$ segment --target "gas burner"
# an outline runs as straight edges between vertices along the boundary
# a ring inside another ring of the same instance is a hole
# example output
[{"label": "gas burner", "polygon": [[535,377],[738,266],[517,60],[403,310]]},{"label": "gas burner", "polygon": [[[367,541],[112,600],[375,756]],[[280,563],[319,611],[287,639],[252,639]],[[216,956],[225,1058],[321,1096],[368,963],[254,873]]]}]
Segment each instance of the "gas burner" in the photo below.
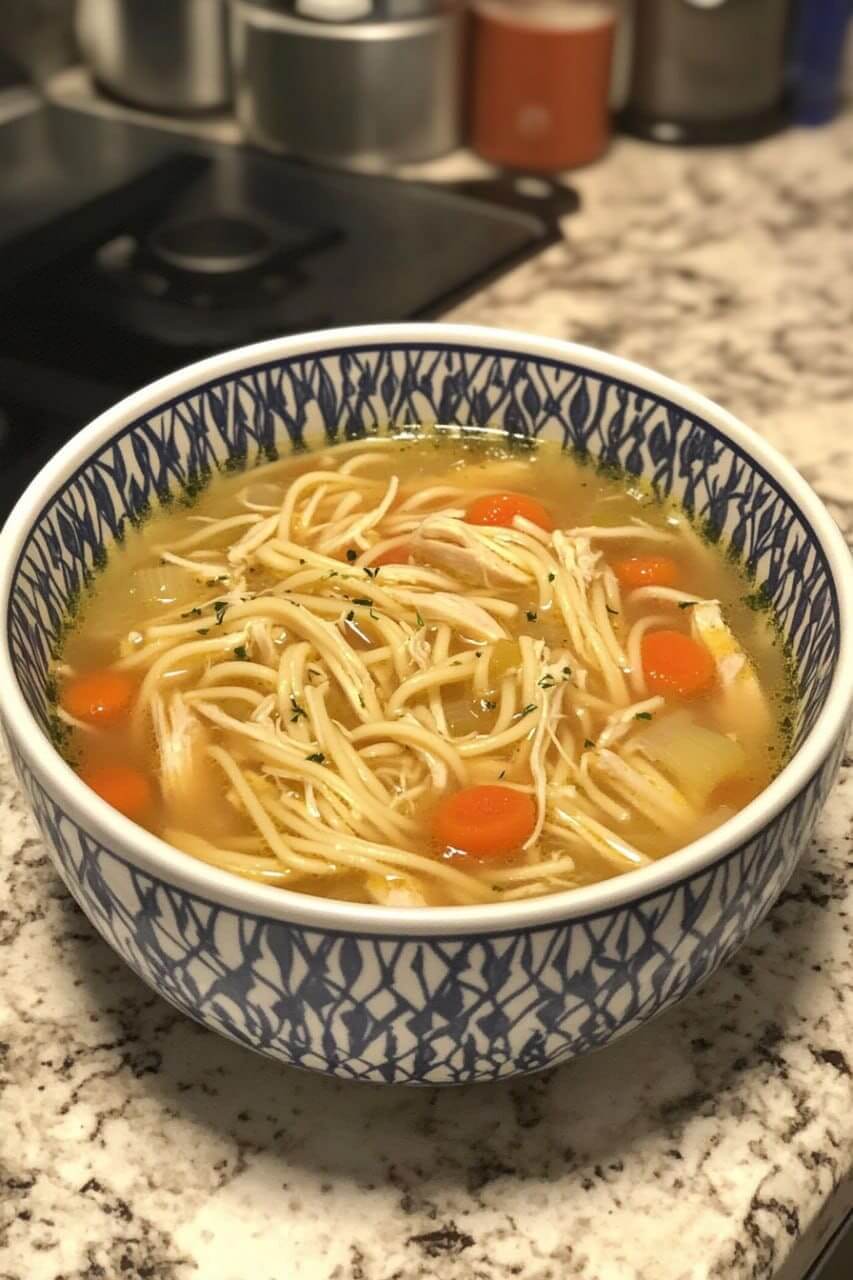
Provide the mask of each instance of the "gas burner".
[{"label": "gas burner", "polygon": [[[260,326],[274,324],[274,318],[264,312],[300,279],[291,245],[295,238],[242,216],[216,213],[172,219],[111,238],[99,246],[93,256],[93,273],[88,298],[90,307],[112,313],[132,330],[161,338],[168,335],[176,345],[237,342],[245,339],[248,313],[258,313]],[[218,313],[213,332],[199,331],[197,317],[191,321],[189,333],[177,313],[181,308]],[[321,247],[321,238],[302,235],[304,253]],[[156,301],[170,310],[151,309]],[[228,313],[233,313],[233,324],[228,328]]]},{"label": "gas burner", "polygon": [[153,255],[169,266],[190,273],[205,275],[223,275],[255,270],[276,255],[277,246],[275,238],[267,229],[243,216],[212,214],[170,222],[155,229],[149,236],[148,245]]},{"label": "gas burner", "polygon": [[[87,311],[137,336],[193,354],[262,337],[286,329],[281,309],[288,299],[297,299],[305,287],[314,257],[340,240],[339,232],[321,224],[303,225],[266,212],[252,213],[237,208],[214,210],[215,192],[200,180],[196,161],[185,175],[173,165],[174,180],[165,182],[166,192],[149,207],[142,206],[120,231],[95,247],[83,278],[74,281],[80,301]],[[329,322],[325,314],[314,314],[315,326]]]},{"label": "gas burner", "polygon": [[57,173],[53,194],[31,228],[18,222],[17,194],[0,189],[0,518],[29,477],[79,427],[127,392],[186,363],[223,349],[290,332],[436,315],[489,276],[560,237],[559,220],[577,206],[573,192],[557,186],[520,190],[508,179],[437,187],[335,172],[239,148],[224,148],[185,137],[176,149],[174,135],[51,107],[48,127],[4,124],[6,152],[31,157],[35,172]]}]

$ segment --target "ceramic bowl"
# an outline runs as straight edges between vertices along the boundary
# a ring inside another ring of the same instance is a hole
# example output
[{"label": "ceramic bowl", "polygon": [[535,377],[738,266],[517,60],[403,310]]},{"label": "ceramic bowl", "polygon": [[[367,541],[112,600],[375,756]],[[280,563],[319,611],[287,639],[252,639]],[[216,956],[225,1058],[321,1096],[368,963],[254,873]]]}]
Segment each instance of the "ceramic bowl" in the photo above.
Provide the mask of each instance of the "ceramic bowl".
[{"label": "ceramic bowl", "polygon": [[[227,353],[175,373],[121,402],[77,435],[41,472],[17,505],[0,539],[0,711],[18,776],[61,877],[97,930],[140,977],[171,1003],[208,1027],[284,1063],[352,1079],[417,1084],[463,1083],[539,1070],[608,1043],[682,998],[724,963],[771,907],[793,870],[836,774],[850,712],[853,671],[850,559],[836,526],[802,478],[757,435],[694,391],[616,357],[569,344],[494,330],[442,325],[390,325],[285,338]],[[800,704],[793,757],[769,788],[722,828],[654,865],[589,888],[515,904],[409,911],[323,900],[244,882],[183,855],[109,808],[78,780],[47,738],[50,657],[69,605],[123,531],[164,497],[194,486],[206,470],[236,460],[251,465],[276,450],[348,440],[383,427],[425,421],[491,424],[517,436],[548,437],[649,479],[737,553],[774,607],[800,669]]]}]

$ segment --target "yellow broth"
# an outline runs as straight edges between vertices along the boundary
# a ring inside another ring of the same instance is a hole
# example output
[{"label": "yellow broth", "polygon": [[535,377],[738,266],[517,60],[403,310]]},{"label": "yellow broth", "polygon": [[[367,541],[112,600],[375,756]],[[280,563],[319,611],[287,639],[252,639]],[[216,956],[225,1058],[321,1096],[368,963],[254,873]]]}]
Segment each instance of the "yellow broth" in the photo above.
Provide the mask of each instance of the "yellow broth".
[{"label": "yellow broth", "polygon": [[[640,521],[656,530],[679,532],[674,544],[661,544],[677,569],[677,588],[694,599],[718,601],[727,624],[748,657],[770,712],[765,729],[749,737],[746,764],[715,791],[691,822],[666,829],[636,810],[617,822],[618,836],[649,859],[660,858],[714,827],[760,792],[784,763],[793,696],[787,657],[770,614],[756,606],[754,588],[720,548],[706,544],[676,507],[659,502],[643,483],[629,477],[602,472],[549,444],[508,447],[502,437],[461,435],[434,429],[380,447],[365,441],[358,451],[370,455],[355,473],[370,480],[400,477],[395,507],[438,485],[459,490],[463,502],[493,490],[536,496],[558,529],[621,529]],[[141,598],[136,571],[161,566],[161,551],[203,531],[205,521],[223,521],[245,513],[247,492],[264,519],[297,478],[339,463],[353,448],[297,455],[248,472],[217,475],[194,503],[162,509],[110,551],[107,563],[70,626],[57,669],[60,708],[68,683],[86,674],[122,665],[140,684],[147,667],[133,658],[150,643],[147,628],[181,622],[190,641],[201,632],[206,640],[227,630],[232,604],[218,611],[217,600],[256,599],[282,586],[282,573],[260,564],[247,565],[239,599],[233,581],[198,583],[171,604]],[[162,764],[154,731],[124,718],[111,726],[71,724],[65,746],[69,759],[84,772],[122,761],[148,778],[153,800],[137,819],[151,831],[168,837],[177,827],[240,856],[270,859],[270,845],[216,767],[202,768],[190,805],[173,803],[160,791]],[[442,705],[451,742],[470,742],[494,724],[502,677],[519,669],[519,637],[546,642],[548,653],[572,648],[565,618],[553,602],[543,606],[536,582],[490,589],[467,585],[469,596],[495,596],[518,609],[505,638],[496,642],[490,661],[491,687],[474,695],[468,682],[447,686]],[[354,579],[368,591],[394,576],[382,567],[371,577],[351,567],[342,548],[331,557],[341,567],[303,590],[341,600],[340,632],[354,653],[367,656],[388,642],[378,630],[382,608],[353,604]],[[399,810],[409,824],[405,848],[456,866],[478,863],[461,852],[437,848],[431,822],[442,789],[425,785]],[[632,601],[625,591],[616,610],[608,609],[616,641],[623,644],[635,621],[652,613],[657,627],[689,633],[692,604],[686,600]],[[339,899],[374,902],[360,869],[343,866],[333,875],[290,874],[283,883],[258,866],[249,877]],[[593,883],[619,873],[620,867],[594,847],[569,846],[575,866],[565,883],[545,882],[545,890]],[[494,760],[493,781],[530,789],[530,737],[517,740]],[[158,687],[163,697],[196,689],[212,658],[198,653],[167,667]],[[226,528],[187,553],[193,563],[213,566],[250,525]],[[330,719],[347,735],[359,728],[358,708],[332,680],[325,699]],[[689,711],[696,723],[724,732],[716,683],[703,697],[690,700]],[[593,544],[610,567],[642,551],[632,537],[607,537]],[[452,630],[445,660],[481,652],[484,642],[461,627]],[[416,877],[428,905],[459,901],[440,884]],[[280,778],[282,794],[312,810],[304,791]],[[532,855],[519,849],[499,861],[504,869],[524,864]],[[547,859],[559,853],[543,829],[536,854]],[[270,630],[279,652],[296,638]],[[408,873],[390,868],[387,883],[408,882]],[[267,696],[270,686],[248,679],[250,693]],[[595,751],[596,741],[584,737],[576,752]],[[437,625],[424,622],[422,634],[428,642]],[[593,674],[587,692],[602,699]],[[613,793],[598,778],[598,789],[614,803]],[[674,696],[663,710],[677,709],[683,701]],[[208,738],[215,742],[219,731],[207,725]]]}]

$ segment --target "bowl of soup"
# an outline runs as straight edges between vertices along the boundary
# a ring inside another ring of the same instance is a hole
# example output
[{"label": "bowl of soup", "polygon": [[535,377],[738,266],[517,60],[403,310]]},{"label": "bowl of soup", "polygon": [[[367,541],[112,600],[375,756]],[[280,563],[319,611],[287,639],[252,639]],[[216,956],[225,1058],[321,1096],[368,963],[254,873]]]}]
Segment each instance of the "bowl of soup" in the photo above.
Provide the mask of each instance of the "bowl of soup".
[{"label": "bowl of soup", "polygon": [[615,356],[544,338],[461,326],[419,324],[347,329],[274,340],[192,365],[127,398],[78,434],[41,472],[17,505],[0,538],[0,713],[15,769],[60,876],[96,929],[148,985],[203,1025],[285,1063],[350,1079],[413,1084],[467,1083],[539,1070],[606,1044],[685,996],[730,956],[777,899],[808,839],[839,765],[853,690],[850,559],[836,526],[806,483],[762,438],[696,392]]}]

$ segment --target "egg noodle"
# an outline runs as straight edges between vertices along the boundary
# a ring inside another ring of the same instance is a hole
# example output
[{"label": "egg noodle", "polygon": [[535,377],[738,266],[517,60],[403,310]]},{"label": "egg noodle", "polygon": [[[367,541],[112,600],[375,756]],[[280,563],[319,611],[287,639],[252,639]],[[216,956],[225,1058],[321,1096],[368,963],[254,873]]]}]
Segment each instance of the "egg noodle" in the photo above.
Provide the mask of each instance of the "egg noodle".
[{"label": "egg noodle", "polygon": [[[438,482],[408,483],[394,468],[396,441],[380,439],[333,447],[293,475],[293,460],[271,464],[241,479],[226,515],[185,514],[182,535],[157,542],[157,521],[151,521],[152,563],[192,584],[191,592],[125,631],[113,669],[139,681],[128,730],[141,751],[153,732],[164,811],[160,834],[184,853],[251,880],[334,897],[339,882],[364,901],[409,906],[512,901],[588,883],[584,866],[591,856],[601,876],[638,868],[667,851],[725,819],[736,806],[712,802],[711,790],[742,768],[750,732],[772,736],[771,714],[753,667],[713,601],[660,584],[625,589],[607,558],[611,549],[714,557],[677,512],[651,523],[640,512],[623,523],[547,529],[521,515],[504,527],[465,520],[471,499],[496,487],[486,468],[480,485],[454,483],[452,471]],[[511,859],[475,859],[430,847],[425,818],[437,796],[472,786],[497,783],[533,798],[535,826]],[[718,681],[699,718],[650,689],[641,658],[644,637],[675,619],[707,647],[717,665]],[[220,837],[194,829],[193,814],[212,787],[224,794],[244,825]],[[59,713],[83,741],[94,730],[61,708]],[[59,676],[75,674],[67,661]]]}]

